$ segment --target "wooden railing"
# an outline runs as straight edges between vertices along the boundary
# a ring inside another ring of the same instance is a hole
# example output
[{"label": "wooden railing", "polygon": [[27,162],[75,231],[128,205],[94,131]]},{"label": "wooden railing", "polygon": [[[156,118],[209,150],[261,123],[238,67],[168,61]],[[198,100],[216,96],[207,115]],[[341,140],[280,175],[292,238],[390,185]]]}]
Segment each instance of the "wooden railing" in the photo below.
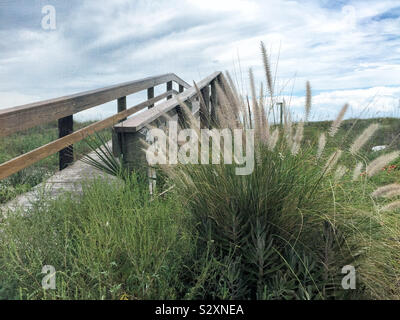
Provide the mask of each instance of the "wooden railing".
[{"label": "wooden railing", "polygon": [[[174,95],[179,94],[173,89],[173,81],[178,84],[180,93],[191,87],[187,83],[174,74],[166,74],[159,76],[151,77],[108,87],[101,89],[84,92],[64,97],[6,109],[0,110],[0,138],[21,131],[53,121],[58,120],[59,138],[58,139],[0,165],[0,180],[5,178],[49,156],[59,152],[60,171],[73,162],[73,144],[96,132],[112,126],[141,110],[147,108],[151,110],[155,103],[166,98],[170,99]],[[99,121],[73,133],[73,114],[104,104],[117,99],[117,114],[104,120]],[[126,96],[139,92],[147,89],[147,101],[127,109]],[[154,87],[166,83],[166,92],[154,98]]]},{"label": "wooden railing", "polygon": [[[159,104],[155,108],[150,108],[135,116],[114,126],[114,130],[118,136],[118,140],[113,142],[113,150],[115,155],[123,154],[123,158],[126,164],[130,168],[136,168],[145,164],[145,153],[142,151],[143,147],[142,140],[146,139],[146,126],[156,120],[160,123],[162,115],[166,114],[170,117],[182,122],[184,122],[182,111],[180,109],[180,104],[186,103],[192,108],[192,112],[199,120],[202,127],[209,127],[210,121],[214,121],[216,116],[217,100],[217,85],[224,91],[226,83],[222,73],[220,72],[215,72],[184,92],[164,102]],[[200,100],[197,102],[198,108],[194,108],[194,100]]]}]

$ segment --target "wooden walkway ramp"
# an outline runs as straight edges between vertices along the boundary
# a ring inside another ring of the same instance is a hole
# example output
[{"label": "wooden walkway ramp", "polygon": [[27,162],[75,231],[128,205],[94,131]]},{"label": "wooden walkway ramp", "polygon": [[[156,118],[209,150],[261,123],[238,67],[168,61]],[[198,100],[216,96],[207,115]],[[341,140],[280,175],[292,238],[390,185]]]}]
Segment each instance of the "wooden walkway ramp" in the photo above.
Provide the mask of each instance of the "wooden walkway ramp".
[{"label": "wooden walkway ramp", "polygon": [[[0,207],[0,211],[13,210],[18,207],[26,209],[43,196],[54,198],[66,191],[80,193],[82,189],[82,181],[106,175],[81,161],[73,163],[73,144],[78,142],[99,131],[109,128],[113,128],[112,149],[116,156],[123,154],[123,158],[127,167],[134,167],[138,161],[143,161],[144,156],[139,140],[146,136],[147,125],[160,126],[166,114],[184,124],[185,118],[179,104],[183,102],[191,108],[194,115],[199,118],[202,127],[209,127],[209,122],[216,114],[218,90],[226,90],[228,84],[221,72],[215,72],[192,86],[191,86],[173,73],[128,82],[96,90],[89,91],[50,100],[0,110],[0,138],[21,131],[53,121],[58,119],[59,138],[47,144],[4,163],[0,163],[0,180],[4,179],[55,153],[59,153],[59,172],[46,181],[35,187],[32,191],[20,196],[6,204]],[[73,131],[73,115],[84,110],[107,103],[113,100],[117,100],[117,113],[109,118],[97,122],[77,131]],[[144,90],[147,90],[147,100],[127,109],[127,96]],[[166,84],[166,91],[155,97],[155,87]],[[176,91],[173,83],[177,85]]]},{"label": "wooden walkway ramp", "polygon": [[[55,199],[66,192],[71,192],[79,195],[82,191],[82,184],[98,178],[115,179],[115,177],[104,173],[89,165],[79,160],[74,163],[63,170],[56,173],[47,180],[36,186],[29,192],[20,195],[0,207],[0,221],[2,216],[6,216],[10,212],[21,210],[23,212],[28,210],[36,203],[42,201],[42,199]],[[93,152],[88,155],[96,159],[97,155]]]}]

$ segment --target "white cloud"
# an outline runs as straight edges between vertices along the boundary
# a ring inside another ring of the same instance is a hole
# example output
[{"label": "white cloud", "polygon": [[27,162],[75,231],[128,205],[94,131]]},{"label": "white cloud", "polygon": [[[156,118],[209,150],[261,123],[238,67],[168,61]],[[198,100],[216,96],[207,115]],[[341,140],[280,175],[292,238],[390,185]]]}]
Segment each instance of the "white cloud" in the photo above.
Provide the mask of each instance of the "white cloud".
[{"label": "white cloud", "polygon": [[[400,87],[373,87],[373,88],[349,90],[343,90],[324,92],[314,95],[312,99],[312,120],[331,119],[335,118],[339,110],[344,104],[349,103],[350,109],[346,116],[348,117],[364,117],[369,116],[373,117],[386,116],[398,116],[400,113]],[[285,100],[290,102],[290,107],[297,119],[303,116],[305,101],[305,97],[296,97],[284,96]]]},{"label": "white cloud", "polygon": [[[264,79],[258,44],[262,40],[271,49],[273,63],[279,58],[278,84],[284,84],[296,77],[293,101],[301,101],[305,81],[310,79],[315,93],[315,110],[320,109],[319,117],[335,113],[346,100],[355,110],[380,87],[381,103],[376,101],[376,108],[386,112],[394,107],[399,98],[400,79],[398,75],[400,70],[400,18],[385,19],[377,17],[399,7],[398,1],[348,1],[344,7],[335,5],[330,1],[325,1],[331,6],[323,6],[321,1],[249,0],[174,0],[170,1],[119,0],[115,1],[86,1],[77,7],[71,7],[71,12],[58,12],[56,32],[46,32],[40,29],[23,27],[0,31],[0,87],[3,92],[0,98],[0,108],[6,106],[5,101],[23,101],[16,97],[38,97],[49,98],[167,72],[174,72],[189,82],[206,76],[216,70],[229,70],[240,79],[237,57],[239,56],[245,83],[248,68],[253,66],[258,82]],[[291,86],[283,94],[290,94]]]}]

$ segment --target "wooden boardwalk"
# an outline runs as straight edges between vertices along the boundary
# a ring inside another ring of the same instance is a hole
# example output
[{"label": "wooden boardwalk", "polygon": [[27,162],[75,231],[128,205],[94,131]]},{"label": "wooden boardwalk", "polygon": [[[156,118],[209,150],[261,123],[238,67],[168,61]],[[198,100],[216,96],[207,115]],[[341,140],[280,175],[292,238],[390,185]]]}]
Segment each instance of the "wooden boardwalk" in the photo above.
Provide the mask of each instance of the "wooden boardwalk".
[{"label": "wooden boardwalk", "polygon": [[[192,86],[173,73],[141,79],[95,90],[83,92],[63,97],[11,108],[0,110],[0,139],[11,134],[53,121],[58,120],[59,135],[58,139],[19,156],[4,163],[0,163],[0,180],[4,179],[55,153],[59,153],[60,171],[27,193],[22,195],[0,207],[0,220],[8,212],[19,208],[26,211],[39,201],[53,199],[66,192],[81,193],[83,182],[100,177],[107,177],[107,179],[116,179],[81,161],[73,163],[73,145],[98,131],[113,127],[112,148],[115,156],[123,155],[124,164],[129,168],[139,165],[143,159],[141,139],[146,138],[147,125],[162,125],[167,115],[185,125],[186,119],[181,108],[182,103],[189,105],[193,114],[200,122],[201,127],[209,128],[211,121],[216,120],[216,109],[218,105],[217,91],[224,92],[230,86],[221,72],[215,72]],[[117,114],[94,123],[77,131],[73,131],[73,115],[80,112],[103,104],[117,99]],[[147,90],[147,100],[134,106],[128,108],[126,96]],[[158,96],[154,95],[155,87],[160,85],[166,85],[166,91]],[[174,82],[179,87],[177,92],[173,87]],[[92,157],[96,157],[95,153],[91,153]]]},{"label": "wooden boardwalk", "polygon": [[[31,208],[36,203],[40,202],[45,199],[55,199],[66,192],[71,192],[79,195],[82,191],[82,183],[99,178],[116,179],[116,177],[106,174],[83,162],[78,160],[67,168],[56,173],[47,180],[36,186],[30,191],[17,197],[0,207],[0,218],[10,212],[16,212],[18,211],[25,212]],[[98,158],[96,154],[93,152],[89,155],[94,158]]]}]

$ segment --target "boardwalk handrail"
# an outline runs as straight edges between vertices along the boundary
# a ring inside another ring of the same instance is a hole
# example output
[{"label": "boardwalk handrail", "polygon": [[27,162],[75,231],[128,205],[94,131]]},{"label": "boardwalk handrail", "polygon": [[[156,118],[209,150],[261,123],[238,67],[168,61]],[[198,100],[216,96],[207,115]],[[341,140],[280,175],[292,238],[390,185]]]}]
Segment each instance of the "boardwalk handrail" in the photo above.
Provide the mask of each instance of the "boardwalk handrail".
[{"label": "boardwalk handrail", "polygon": [[[171,117],[177,119],[184,127],[186,124],[186,118],[181,108],[182,103],[187,103],[196,119],[200,119],[200,126],[203,128],[210,128],[213,124],[217,122],[218,94],[217,95],[218,86],[224,93],[228,88],[225,78],[221,72],[215,72],[182,93],[150,109],[148,109],[135,116],[115,125],[114,129],[117,139],[113,141],[113,151],[115,155],[123,154],[123,159],[126,166],[130,169],[138,169],[142,168],[146,161],[145,153],[143,150],[143,139],[147,139],[147,131],[146,127],[161,118],[165,118],[158,125],[164,126],[166,118]],[[168,117],[163,116],[168,113]],[[195,99],[199,102],[194,103]]]},{"label": "boardwalk handrail", "polygon": [[[173,95],[178,93],[173,88],[173,81],[179,85],[179,93],[190,87],[187,83],[173,73],[137,80],[95,90],[88,91],[68,96],[0,110],[0,137],[2,137],[43,124],[53,121],[58,119],[59,133],[60,138],[45,145],[6,162],[0,165],[0,180],[5,178],[53,154],[60,152],[60,170],[64,168],[73,161],[72,144],[80,141],[89,135],[113,125],[133,114],[147,107],[151,108],[158,101],[164,98],[170,99]],[[73,114],[118,99],[118,114],[93,124],[73,133]],[[126,109],[126,96],[147,89],[148,100],[131,108]],[[154,98],[154,86],[166,83],[167,92]]]},{"label": "boardwalk handrail", "polygon": [[[192,87],[175,97],[150,109],[148,109],[140,114],[116,125],[114,127],[117,132],[136,132],[151,122],[155,120],[165,113],[179,106],[181,102],[185,102],[190,99],[197,95],[197,90],[193,85]],[[221,75],[221,72],[217,71],[195,84],[200,91],[207,87],[215,80]]]},{"label": "boardwalk handrail", "polygon": [[184,88],[188,88],[191,86],[174,74],[172,73],[158,76],[141,79],[95,90],[88,91],[76,94],[58,98],[5,109],[0,110],[0,137],[4,137],[16,132],[24,130],[59,119],[120,98],[132,94],[151,88],[161,84],[174,81]]}]

